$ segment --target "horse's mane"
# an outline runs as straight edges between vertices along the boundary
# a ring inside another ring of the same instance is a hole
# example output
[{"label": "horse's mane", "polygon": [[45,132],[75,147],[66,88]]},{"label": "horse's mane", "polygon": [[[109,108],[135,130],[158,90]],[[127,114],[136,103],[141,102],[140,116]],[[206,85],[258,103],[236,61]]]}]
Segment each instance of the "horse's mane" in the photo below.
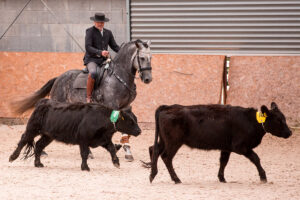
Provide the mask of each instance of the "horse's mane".
[{"label": "horse's mane", "polygon": [[119,51],[113,60],[113,61],[117,62],[124,61],[123,59],[128,56],[125,56],[129,54],[132,55],[136,49],[137,48],[131,48],[132,45],[135,45],[135,43],[139,43],[144,44],[142,45],[146,48],[148,48],[148,44],[144,42],[139,39],[138,39],[134,41],[130,41],[126,43],[124,43],[122,44],[120,49]]}]

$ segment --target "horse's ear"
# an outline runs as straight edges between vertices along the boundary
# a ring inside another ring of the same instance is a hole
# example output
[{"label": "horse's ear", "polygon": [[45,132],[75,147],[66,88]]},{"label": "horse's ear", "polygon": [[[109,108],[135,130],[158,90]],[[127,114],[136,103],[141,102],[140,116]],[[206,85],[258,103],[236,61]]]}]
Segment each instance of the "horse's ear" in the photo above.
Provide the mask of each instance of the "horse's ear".
[{"label": "horse's ear", "polygon": [[151,44],[151,40],[148,40],[147,42],[148,48]]}]

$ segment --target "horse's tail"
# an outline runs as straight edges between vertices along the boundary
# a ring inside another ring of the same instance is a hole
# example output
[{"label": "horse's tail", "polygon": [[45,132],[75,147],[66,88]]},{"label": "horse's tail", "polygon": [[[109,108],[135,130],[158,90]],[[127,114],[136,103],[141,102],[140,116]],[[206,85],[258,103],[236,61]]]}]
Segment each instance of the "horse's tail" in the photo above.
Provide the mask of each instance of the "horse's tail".
[{"label": "horse's tail", "polygon": [[58,77],[55,77],[47,82],[44,86],[37,91],[31,95],[23,99],[15,101],[11,104],[11,107],[12,111],[16,114],[22,114],[26,111],[34,107],[38,100],[48,95],[50,92],[54,83],[57,78]]}]

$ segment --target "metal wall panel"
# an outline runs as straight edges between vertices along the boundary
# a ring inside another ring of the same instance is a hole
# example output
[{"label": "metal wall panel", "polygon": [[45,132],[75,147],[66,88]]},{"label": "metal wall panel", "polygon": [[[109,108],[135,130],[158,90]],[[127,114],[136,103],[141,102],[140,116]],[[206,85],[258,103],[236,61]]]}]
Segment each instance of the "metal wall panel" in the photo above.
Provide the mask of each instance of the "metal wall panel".
[{"label": "metal wall panel", "polygon": [[134,0],[130,0],[130,16],[131,39],[152,40],[151,46],[154,53],[184,53],[217,54],[235,55],[244,54],[277,54],[281,55],[292,54],[300,54],[300,0],[216,0],[212,1],[208,0]]}]

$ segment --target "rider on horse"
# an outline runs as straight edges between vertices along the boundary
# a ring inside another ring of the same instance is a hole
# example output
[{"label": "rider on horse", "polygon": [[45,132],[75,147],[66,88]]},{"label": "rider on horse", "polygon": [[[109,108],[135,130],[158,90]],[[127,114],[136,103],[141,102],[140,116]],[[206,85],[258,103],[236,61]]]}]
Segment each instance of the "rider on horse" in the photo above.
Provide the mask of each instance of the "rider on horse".
[{"label": "rider on horse", "polygon": [[[111,31],[104,28],[104,23],[109,21],[109,19],[105,17],[104,13],[94,13],[96,14],[92,17],[89,18],[94,22],[94,26],[87,29],[86,31],[85,44],[86,52],[84,58],[84,65],[86,65],[89,72],[87,83],[87,97],[86,99],[89,104],[93,100],[91,99],[95,81],[97,77],[97,67],[101,67],[105,60],[109,57],[108,44],[113,51],[118,52],[120,48],[117,44]],[[126,134],[122,134],[121,142],[126,153],[124,158],[128,161],[133,161],[133,157],[130,150],[129,140],[129,136]]]},{"label": "rider on horse", "polygon": [[97,77],[96,70],[98,66],[101,67],[104,61],[108,58],[109,54],[108,50],[108,44],[114,52],[118,52],[120,48],[115,41],[114,37],[111,31],[104,28],[104,23],[109,21],[109,19],[104,17],[106,16],[102,13],[96,13],[95,16],[90,18],[90,19],[94,21],[94,26],[87,29],[86,31],[85,44],[86,52],[84,58],[84,65],[86,65],[89,72],[87,83],[87,102],[90,103],[95,81]]}]

